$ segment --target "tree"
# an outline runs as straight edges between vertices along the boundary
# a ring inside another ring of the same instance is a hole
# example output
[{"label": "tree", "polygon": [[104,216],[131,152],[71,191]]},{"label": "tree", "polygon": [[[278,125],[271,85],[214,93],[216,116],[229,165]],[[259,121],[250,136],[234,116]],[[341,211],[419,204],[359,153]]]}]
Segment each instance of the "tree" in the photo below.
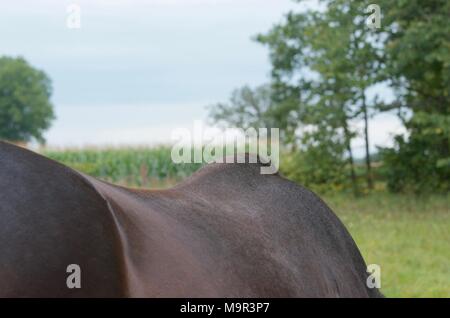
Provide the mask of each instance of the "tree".
[{"label": "tree", "polygon": [[450,10],[450,2],[445,0],[415,1],[390,1],[384,0],[378,2],[384,11],[383,27],[384,33],[385,60],[387,61],[386,74],[390,79],[391,85],[396,91],[397,98],[395,102],[384,107],[397,111],[407,130],[407,134],[395,136],[395,147],[383,149],[383,158],[388,176],[388,184],[391,189],[397,191],[412,189],[417,192],[450,191],[450,25],[448,21]]},{"label": "tree", "polygon": [[209,117],[216,123],[222,126],[237,127],[245,129],[252,128],[266,128],[270,131],[271,128],[281,128],[280,138],[286,143],[293,138],[288,134],[293,133],[292,124],[295,120],[290,115],[292,110],[297,106],[286,102],[283,104],[276,104],[272,98],[272,88],[268,85],[263,85],[253,89],[248,86],[244,86],[233,91],[231,95],[228,103],[219,103],[209,106]]},{"label": "tree", "polygon": [[[450,187],[450,25],[448,21],[450,2],[446,0],[412,1],[381,0],[377,2],[382,12],[380,29],[374,29],[366,25],[367,19],[374,16],[366,10],[374,7],[369,0],[356,1],[344,0],[321,0],[321,9],[288,13],[282,22],[276,25],[267,33],[257,36],[257,41],[268,47],[272,66],[270,92],[264,95],[271,96],[270,111],[264,111],[262,117],[256,112],[246,112],[247,118],[263,118],[287,131],[285,141],[294,145],[303,161],[307,161],[311,167],[299,165],[299,170],[311,174],[310,182],[326,182],[332,171],[343,171],[345,158],[355,194],[359,192],[353,159],[352,140],[360,133],[352,128],[352,120],[362,120],[364,128],[362,133],[365,143],[366,188],[373,188],[372,169],[368,129],[371,117],[378,112],[395,110],[407,129],[407,134],[395,136],[395,147],[381,149],[383,168],[390,190],[413,189],[421,193],[430,189],[448,191]],[[368,92],[380,83],[391,86],[397,97],[393,102],[379,100],[377,95],[370,99]],[[246,107],[235,107],[225,104],[218,108],[225,117],[230,118],[238,113],[244,114],[250,103],[244,103]],[[333,174],[336,184],[341,179]],[[294,0],[300,4],[306,0]]]},{"label": "tree", "polygon": [[40,142],[44,142],[43,132],[50,127],[51,122],[54,118],[53,107],[50,101],[52,91],[51,82],[47,75],[42,71],[36,69],[31,66],[22,58],[0,57],[0,138],[15,142],[28,142],[33,138]]},{"label": "tree", "polygon": [[[382,79],[380,75],[382,54],[375,41],[376,35],[365,25],[367,1],[328,0],[323,2],[325,10],[311,11],[296,13],[292,12],[287,15],[284,22],[276,26],[266,34],[258,36],[257,40],[269,47],[272,64],[272,73],[273,83],[282,88],[297,87],[304,100],[301,104],[305,105],[299,118],[306,124],[324,128],[333,128],[335,135],[344,135],[340,139],[347,150],[347,155],[354,192],[358,193],[351,142],[357,133],[351,130],[349,123],[352,119],[362,117],[364,124],[363,136],[365,141],[366,163],[366,176],[368,189],[373,187],[368,129],[370,116],[375,112],[377,100],[367,100],[367,90]],[[332,136],[332,134],[316,134],[317,139]],[[316,141],[326,143],[330,141],[322,139]],[[287,95],[278,91],[279,96]],[[321,116],[311,116],[312,112]],[[300,4],[303,0],[297,0]]]}]

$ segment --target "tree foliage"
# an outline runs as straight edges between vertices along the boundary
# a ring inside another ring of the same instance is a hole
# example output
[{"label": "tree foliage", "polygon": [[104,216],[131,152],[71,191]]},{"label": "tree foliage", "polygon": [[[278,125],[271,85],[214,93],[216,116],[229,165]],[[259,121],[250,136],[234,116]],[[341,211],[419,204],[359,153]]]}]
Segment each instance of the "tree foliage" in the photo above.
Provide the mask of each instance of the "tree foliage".
[{"label": "tree foliage", "polygon": [[[287,95],[289,99],[297,99],[300,105],[299,126],[312,126],[332,133],[301,134],[299,142],[316,153],[317,149],[309,147],[311,138],[318,143],[329,144],[340,143],[341,152],[334,152],[335,171],[346,157],[349,175],[355,194],[359,193],[354,164],[353,152],[351,144],[353,139],[360,134],[364,137],[365,143],[367,187],[373,188],[368,129],[370,117],[377,111],[377,98],[368,99],[367,90],[382,80],[382,52],[376,41],[379,35],[365,25],[367,4],[363,1],[354,2],[344,1],[324,1],[327,5],[325,11],[311,11],[288,14],[283,22],[264,35],[259,35],[257,41],[268,46],[272,63],[272,83],[277,88],[275,99],[281,102]],[[360,132],[351,128],[351,122],[361,117],[365,128]],[[324,167],[330,153],[323,152],[322,160],[316,161],[316,166]],[[294,87],[299,93],[296,97],[289,93],[288,87]],[[322,180],[317,182],[328,182]]]},{"label": "tree foliage", "polygon": [[51,81],[45,73],[32,67],[22,58],[0,57],[0,138],[15,142],[27,142],[34,138],[40,142],[44,142],[43,132],[50,127],[51,122],[54,118],[53,109],[50,98],[52,92]]},{"label": "tree foliage", "polygon": [[384,45],[387,64],[386,72],[397,95],[397,99],[390,107],[397,110],[407,129],[407,134],[395,136],[395,147],[383,151],[390,190],[399,191],[411,189],[417,192],[450,191],[450,50],[450,24],[448,20],[450,12],[450,2],[445,0],[416,1],[382,1],[381,5],[385,8],[385,27],[386,39]]},{"label": "tree foliage", "polygon": [[[276,125],[286,131],[285,143],[292,145],[296,153],[290,156],[287,173],[301,182],[309,184],[345,184],[344,179],[350,179],[355,193],[359,193],[361,185],[357,175],[361,167],[356,167],[352,142],[358,136],[363,138],[365,145],[365,177],[368,190],[374,186],[368,129],[371,118],[379,112],[395,112],[406,127],[406,134],[394,136],[394,147],[380,149],[383,171],[390,189],[394,191],[411,190],[422,192],[430,190],[448,191],[450,187],[450,127],[450,25],[448,21],[450,10],[450,2],[445,0],[403,0],[399,1],[381,0],[377,2],[381,10],[381,29],[370,28],[366,25],[370,1],[322,0],[320,9],[304,11],[300,9],[305,0],[295,0],[299,5],[299,10],[288,13],[281,22],[265,33],[257,36],[256,40],[268,48],[272,66],[270,88],[266,90],[265,98],[270,95],[271,101],[264,102],[270,111],[264,112],[264,120],[257,123]],[[246,114],[246,122],[251,122],[255,117],[249,112],[243,111],[248,107],[232,107],[222,103],[217,109],[225,121]],[[368,92],[378,85],[391,88],[395,95],[395,100],[390,101]],[[362,122],[364,127],[361,131],[355,128],[355,122]],[[236,125],[243,123],[235,120]]]},{"label": "tree foliage", "polygon": [[248,86],[244,86],[233,91],[229,100],[227,103],[219,103],[209,106],[209,115],[213,122],[225,127],[234,128],[236,127],[245,129],[252,128],[266,128],[270,130],[270,128],[280,128],[282,131],[281,138],[286,142],[293,138],[288,134],[292,134],[293,128],[296,122],[295,118],[291,118],[297,105],[286,102],[278,104],[274,103],[272,99],[272,88],[268,85],[263,85],[253,89]]}]

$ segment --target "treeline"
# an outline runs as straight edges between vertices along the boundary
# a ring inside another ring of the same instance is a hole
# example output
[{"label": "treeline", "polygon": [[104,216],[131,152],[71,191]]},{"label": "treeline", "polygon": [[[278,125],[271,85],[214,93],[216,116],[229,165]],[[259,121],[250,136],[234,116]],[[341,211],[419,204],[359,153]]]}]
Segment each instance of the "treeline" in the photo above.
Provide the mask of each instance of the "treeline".
[{"label": "treeline", "polygon": [[[323,0],[319,10],[300,11],[305,0],[297,0],[299,7],[298,12],[290,12],[268,32],[258,35],[255,40],[269,48],[272,69],[270,82],[254,89],[246,86],[236,89],[228,102],[210,106],[210,116],[217,123],[246,128],[255,127],[280,128],[285,152],[282,163],[283,172],[288,176],[310,187],[322,189],[346,189],[358,194],[372,190],[378,182],[386,184],[389,190],[395,192],[446,192],[450,190],[450,25],[449,20],[450,2],[445,0],[415,1],[377,0],[381,15],[368,1]],[[374,165],[369,130],[371,119],[384,111],[396,114],[404,125],[406,133],[394,136],[394,147],[377,149],[378,162]],[[363,138],[365,156],[363,164],[357,162],[352,144],[355,138]],[[389,100],[380,94],[380,87],[391,90],[395,99]],[[355,129],[355,121],[363,124],[363,130]]]}]

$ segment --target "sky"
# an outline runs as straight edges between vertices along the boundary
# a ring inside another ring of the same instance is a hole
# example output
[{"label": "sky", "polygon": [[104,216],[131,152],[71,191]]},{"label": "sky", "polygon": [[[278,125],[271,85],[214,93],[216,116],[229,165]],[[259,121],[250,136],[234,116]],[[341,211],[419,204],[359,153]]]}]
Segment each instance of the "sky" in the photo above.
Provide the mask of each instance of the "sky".
[{"label": "sky", "polygon": [[[270,64],[267,49],[251,39],[257,34],[267,31],[290,10],[304,10],[305,6],[301,6],[289,0],[80,0],[76,1],[38,0],[0,1],[0,55],[23,56],[34,66],[45,71],[52,80],[54,92],[52,98],[57,118],[45,136],[50,147],[65,147],[103,145],[144,145],[170,142],[172,132],[177,128],[192,128],[196,120],[207,121],[207,105],[227,100],[233,89],[244,85],[257,86],[270,81]],[[372,120],[370,135],[373,141],[372,150],[377,145],[390,145],[391,135],[403,131],[397,119],[391,115],[382,115]],[[73,29],[67,27],[68,7],[73,2],[81,8],[81,28]],[[355,141],[356,154],[362,153],[362,139]],[[316,0],[310,0],[306,7],[315,8]]]}]

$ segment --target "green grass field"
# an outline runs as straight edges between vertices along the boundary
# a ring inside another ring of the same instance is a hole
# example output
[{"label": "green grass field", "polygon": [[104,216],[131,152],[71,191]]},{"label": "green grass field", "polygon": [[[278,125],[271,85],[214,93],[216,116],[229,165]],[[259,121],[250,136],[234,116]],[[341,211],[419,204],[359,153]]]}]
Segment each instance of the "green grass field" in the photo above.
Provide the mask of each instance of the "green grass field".
[{"label": "green grass field", "polygon": [[[352,195],[341,193],[323,196],[325,200],[343,221],[356,242],[368,264],[377,264],[381,266],[382,292],[388,297],[450,297],[450,196],[439,196],[417,197],[413,195],[393,195],[379,190],[356,200]],[[86,173],[106,180],[124,185],[152,188],[170,186],[184,178],[199,168],[199,165],[173,165],[170,159],[170,149],[165,146],[152,149],[76,149],[61,151],[42,150],[43,154]]]},{"label": "green grass field", "polygon": [[386,297],[450,297],[450,196],[434,196],[417,198],[411,195],[395,195],[383,193],[375,193],[368,196],[358,199],[340,194],[323,198],[340,218],[352,235],[365,259],[367,264],[377,264],[381,266],[381,289]]}]

